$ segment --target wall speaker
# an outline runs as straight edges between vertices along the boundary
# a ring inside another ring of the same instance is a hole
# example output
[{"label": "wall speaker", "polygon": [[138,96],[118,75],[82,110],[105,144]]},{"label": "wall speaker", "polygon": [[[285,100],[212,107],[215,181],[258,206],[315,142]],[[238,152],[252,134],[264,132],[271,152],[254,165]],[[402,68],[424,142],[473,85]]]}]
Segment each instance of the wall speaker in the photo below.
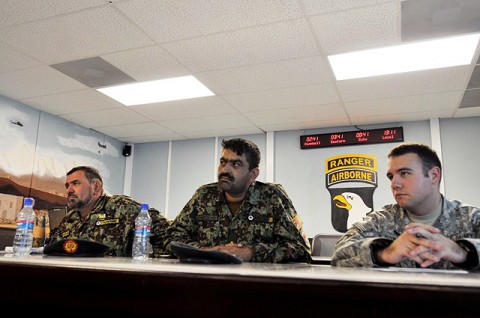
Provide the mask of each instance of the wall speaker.
[{"label": "wall speaker", "polygon": [[123,153],[122,151],[123,156],[127,157],[131,155],[131,148],[133,148],[129,145],[125,145],[123,149]]}]

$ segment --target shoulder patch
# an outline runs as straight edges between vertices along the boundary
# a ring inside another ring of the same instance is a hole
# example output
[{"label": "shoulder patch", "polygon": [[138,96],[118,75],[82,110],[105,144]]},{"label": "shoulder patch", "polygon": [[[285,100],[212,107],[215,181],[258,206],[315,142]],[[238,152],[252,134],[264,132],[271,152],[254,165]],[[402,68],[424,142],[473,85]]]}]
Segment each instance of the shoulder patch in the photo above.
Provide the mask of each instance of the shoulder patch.
[{"label": "shoulder patch", "polygon": [[298,214],[293,218],[292,222],[298,230],[301,230],[303,227],[303,223],[301,219],[299,218]]}]

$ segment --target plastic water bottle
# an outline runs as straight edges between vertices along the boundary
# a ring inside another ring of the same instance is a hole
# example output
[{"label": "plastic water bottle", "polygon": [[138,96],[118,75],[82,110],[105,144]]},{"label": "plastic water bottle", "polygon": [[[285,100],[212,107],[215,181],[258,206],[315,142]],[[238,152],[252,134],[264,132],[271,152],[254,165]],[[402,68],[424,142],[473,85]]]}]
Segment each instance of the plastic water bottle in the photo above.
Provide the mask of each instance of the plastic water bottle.
[{"label": "plastic water bottle", "polygon": [[132,251],[132,255],[133,259],[140,260],[145,260],[149,258],[150,250],[150,236],[151,222],[152,224],[151,218],[148,212],[149,207],[148,204],[142,204],[140,212],[135,220],[135,233],[133,243]]},{"label": "plastic water bottle", "polygon": [[33,232],[35,217],[35,213],[33,209],[35,199],[29,197],[24,198],[24,203],[23,207],[20,211],[17,216],[17,223],[16,232],[14,237],[13,248],[13,255],[17,257],[25,257],[29,256],[32,250],[33,242]]}]

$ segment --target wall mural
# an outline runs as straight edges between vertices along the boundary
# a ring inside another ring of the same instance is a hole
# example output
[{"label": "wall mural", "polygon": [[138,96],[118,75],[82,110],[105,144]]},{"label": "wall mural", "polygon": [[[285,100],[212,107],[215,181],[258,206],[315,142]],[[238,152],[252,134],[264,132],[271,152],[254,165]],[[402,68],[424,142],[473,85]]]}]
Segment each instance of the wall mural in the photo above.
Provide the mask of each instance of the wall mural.
[{"label": "wall mural", "polygon": [[346,154],[327,158],[326,163],[326,187],[330,193],[332,205],[331,214],[332,225],[338,232],[345,232],[350,228],[352,224],[363,219],[369,212],[373,211],[373,194],[378,185],[377,180],[377,160],[375,156],[363,154]]},{"label": "wall mural", "polygon": [[42,246],[44,238],[49,234],[49,228],[48,210],[66,206],[65,180],[66,172],[76,165],[90,165],[96,167],[100,172],[104,181],[104,188],[107,193],[122,193],[123,185],[125,160],[121,153],[124,144],[97,132],[73,124],[61,118],[42,112],[0,96],[0,146],[2,150],[0,154],[0,228],[16,228],[15,217],[23,205],[23,197],[30,196],[35,198],[35,207],[36,219],[34,231],[35,246]]}]

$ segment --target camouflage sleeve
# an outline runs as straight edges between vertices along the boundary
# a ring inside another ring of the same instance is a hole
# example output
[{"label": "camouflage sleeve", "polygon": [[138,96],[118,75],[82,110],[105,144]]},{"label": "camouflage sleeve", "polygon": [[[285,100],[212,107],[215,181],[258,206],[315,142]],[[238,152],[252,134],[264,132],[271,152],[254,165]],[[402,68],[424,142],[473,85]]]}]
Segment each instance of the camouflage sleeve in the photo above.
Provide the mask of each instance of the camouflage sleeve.
[{"label": "camouflage sleeve", "polygon": [[271,262],[275,263],[288,262],[311,262],[311,250],[309,242],[303,230],[303,223],[297,213],[290,199],[281,185],[276,185],[277,190],[276,194],[272,195],[271,200],[272,207],[275,211],[275,215],[279,218],[275,225],[274,232],[275,243],[260,243],[250,247],[253,249],[253,255],[252,262]]},{"label": "camouflage sleeve", "polygon": [[[456,243],[458,244],[467,251],[467,261],[462,264],[454,264],[455,266],[469,270],[476,270],[480,269],[480,209],[474,206],[464,205],[458,201],[449,201],[447,207],[448,210],[463,210],[467,217],[463,218],[469,220],[469,226],[472,228],[455,229],[455,228],[450,231],[454,233],[460,232],[464,233],[465,237],[461,239],[455,239]],[[459,217],[452,213],[457,220]],[[448,219],[444,222],[448,224]],[[466,235],[469,231],[471,235]],[[449,234],[454,234],[450,233],[446,233]]]},{"label": "camouflage sleeve", "polygon": [[167,230],[169,226],[170,222],[168,219],[157,210],[153,208],[149,208],[149,215],[151,216],[152,222],[150,242],[152,246],[153,252],[153,257],[158,257],[167,253],[164,248],[163,243],[167,235]]},{"label": "camouflage sleeve", "polygon": [[74,213],[73,211],[69,211],[63,218],[57,227],[50,232],[49,235],[48,239],[46,243],[47,244],[51,244],[58,241],[62,239],[60,234],[63,228],[64,229],[65,228],[65,224],[67,224],[69,219],[70,218],[72,213]]},{"label": "camouflage sleeve", "polygon": [[392,214],[385,209],[371,213],[362,221],[354,223],[350,229],[340,238],[335,247],[331,262],[332,266],[355,267],[374,267],[375,265],[372,255],[372,245],[379,244],[384,245],[389,245],[395,238],[395,228]]},{"label": "camouflage sleeve", "polygon": [[[131,256],[133,242],[135,223],[135,217],[139,214],[141,204],[137,201],[130,197],[125,195],[113,195],[106,203],[104,209],[108,213],[116,213],[120,219],[120,226],[123,228],[115,235],[119,236],[118,240],[110,240],[115,243],[114,247],[117,251],[117,256]],[[151,228],[150,242],[152,246],[153,257],[157,257],[160,255],[165,254],[163,248],[163,240],[166,235],[166,230],[168,226],[168,221],[157,209],[150,207],[148,211],[152,221]],[[108,238],[103,234],[102,233],[104,241]],[[124,236],[124,239],[119,238]]]},{"label": "camouflage sleeve", "polygon": [[463,249],[467,251],[467,257],[466,261],[461,264],[452,263],[456,267],[468,270],[478,270],[480,267],[479,250],[480,252],[480,239],[468,238],[470,239],[462,239],[455,242],[460,245]]},{"label": "camouflage sleeve", "polygon": [[173,254],[169,247],[169,243],[174,241],[177,242],[187,243],[199,247],[199,243],[193,238],[195,237],[194,230],[194,221],[193,212],[195,208],[195,205],[198,200],[198,189],[187,203],[182,210],[177,216],[171,223],[167,230],[167,235],[163,242],[163,246],[166,253]]}]

